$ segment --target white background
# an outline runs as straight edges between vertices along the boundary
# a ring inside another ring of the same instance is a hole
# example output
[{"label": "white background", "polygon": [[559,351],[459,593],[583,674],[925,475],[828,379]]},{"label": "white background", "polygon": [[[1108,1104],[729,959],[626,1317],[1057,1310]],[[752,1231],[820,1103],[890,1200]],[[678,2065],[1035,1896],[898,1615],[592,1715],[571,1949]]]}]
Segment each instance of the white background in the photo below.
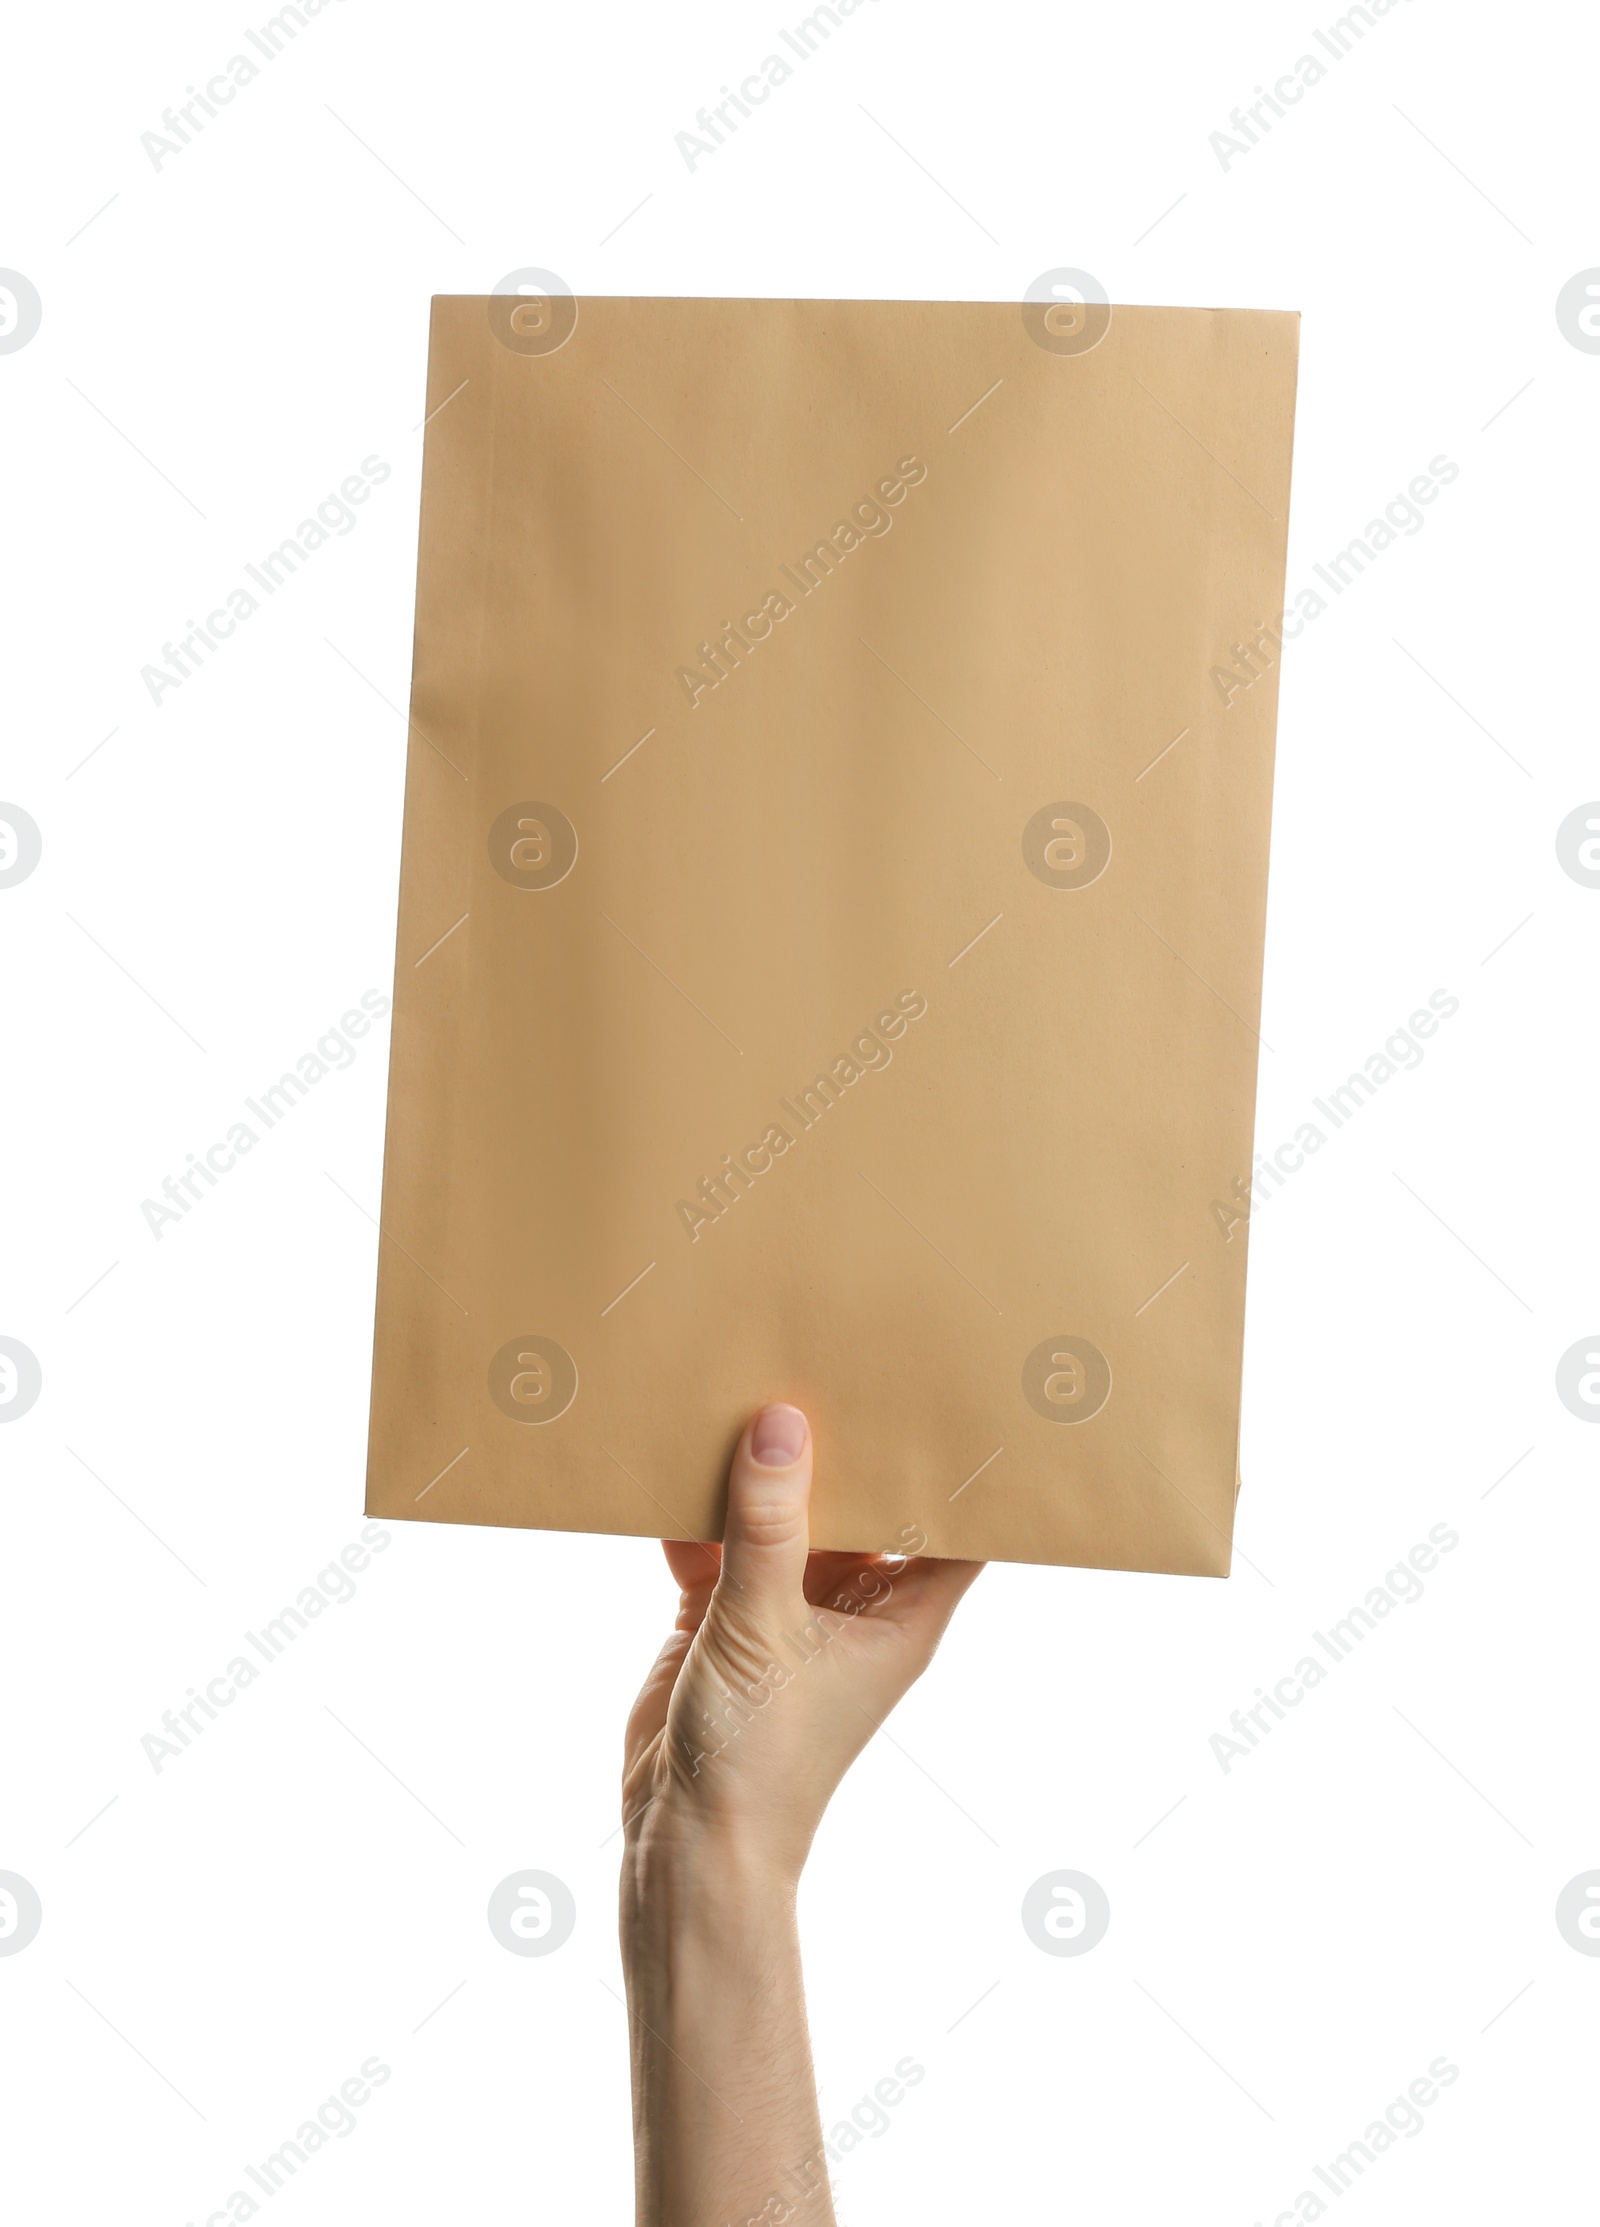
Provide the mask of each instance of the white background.
[{"label": "white background", "polygon": [[[672,1607],[653,1544],[401,1525],[358,1586],[159,1776],[139,1741],[359,1533],[387,1029],[156,1241],[139,1209],[370,987],[390,988],[428,300],[537,263],[584,292],[1018,298],[1051,265],[1087,266],[1117,301],[1299,308],[1304,315],[1289,582],[1299,587],[1441,452],[1460,477],[1287,654],[1281,721],[1259,1139],[1273,1145],[1438,988],[1460,1013],[1260,1214],[1253,1235],[1240,1554],[1227,1584],[996,1567],[826,1822],[802,1896],[810,2001],[827,2125],[910,2054],[927,2076],[837,2171],[847,2221],[1272,2222],[1305,2190],[1365,2221],[1572,2216],[1591,2172],[1599,1967],[1556,1931],[1558,1889],[1600,1861],[1593,1722],[1598,1431],[1556,1398],[1558,1357],[1598,1329],[1593,1049],[1600,899],[1557,865],[1555,828],[1600,789],[1592,670],[1599,363],[1557,331],[1556,292],[1599,257],[1592,27],[1574,10],[1400,0],[1255,149],[1223,168],[1208,137],[1315,44],[1334,7],[961,8],[871,0],[717,153],[689,171],[673,138],[770,52],[801,9],[334,4],[159,171],[140,137],[239,51],[253,14],[219,5],[27,11],[11,30],[1,254],[43,297],[39,336],[1,361],[7,797],[41,825],[43,864],[0,900],[7,1118],[0,1328],[40,1357],[43,1396],[2,1433],[4,1728],[0,1861],[42,1896],[39,1938],[0,1965],[0,2077],[19,2220],[201,2223],[369,2056],[393,2077],[268,2206],[284,2220],[625,2219],[630,2201],[626,2048],[612,1910],[619,1731]],[[139,672],[373,452],[393,474],[336,538],[183,689],[152,705]],[[1299,1710],[1224,1774],[1208,1742],[1439,1523],[1460,1543]],[[509,1957],[484,1923],[490,1888],[525,1866],[570,1883],[578,1928],[553,1957]],[[1058,1867],[1101,1881],[1113,1922],[1090,1956],[1043,1956],[1018,1922],[1025,1888]],[[1342,2200],[1312,2177],[1440,2055],[1460,2077]]]}]

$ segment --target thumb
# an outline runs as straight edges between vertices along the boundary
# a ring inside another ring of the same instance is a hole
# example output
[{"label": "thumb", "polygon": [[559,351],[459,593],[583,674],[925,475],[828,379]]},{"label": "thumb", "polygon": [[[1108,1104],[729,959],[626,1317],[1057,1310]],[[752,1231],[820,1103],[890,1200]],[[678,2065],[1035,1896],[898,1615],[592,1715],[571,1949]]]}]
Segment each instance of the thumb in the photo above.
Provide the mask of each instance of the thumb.
[{"label": "thumb", "polygon": [[789,1608],[803,1600],[803,1584],[808,1552],[808,1506],[812,1475],[812,1440],[805,1415],[792,1405],[778,1404],[762,1407],[743,1434],[731,1464],[719,1586],[727,1586],[748,1609]]}]

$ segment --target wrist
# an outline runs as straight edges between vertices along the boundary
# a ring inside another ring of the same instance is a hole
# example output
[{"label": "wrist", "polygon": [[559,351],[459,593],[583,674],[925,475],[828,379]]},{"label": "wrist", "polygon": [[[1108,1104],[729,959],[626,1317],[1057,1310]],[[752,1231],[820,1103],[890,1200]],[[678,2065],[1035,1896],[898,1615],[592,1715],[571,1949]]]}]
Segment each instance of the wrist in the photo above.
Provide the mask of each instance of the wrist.
[{"label": "wrist", "polygon": [[722,1942],[795,1928],[798,1866],[783,1861],[738,1828],[681,1814],[666,1797],[652,1803],[628,1829],[621,1870],[619,1913],[624,1956],[643,1954],[666,1941],[710,1933]]}]

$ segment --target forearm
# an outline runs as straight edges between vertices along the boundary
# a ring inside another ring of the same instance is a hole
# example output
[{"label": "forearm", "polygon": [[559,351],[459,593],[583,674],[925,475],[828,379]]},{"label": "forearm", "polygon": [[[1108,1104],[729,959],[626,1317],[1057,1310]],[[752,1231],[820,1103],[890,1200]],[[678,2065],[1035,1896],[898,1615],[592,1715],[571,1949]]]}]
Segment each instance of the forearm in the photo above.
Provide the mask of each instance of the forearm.
[{"label": "forearm", "polygon": [[647,1834],[628,1848],[623,1867],[621,1925],[631,2031],[638,2227],[784,2227],[833,2227],[806,2018],[792,1885],[719,1854],[663,1846]]}]

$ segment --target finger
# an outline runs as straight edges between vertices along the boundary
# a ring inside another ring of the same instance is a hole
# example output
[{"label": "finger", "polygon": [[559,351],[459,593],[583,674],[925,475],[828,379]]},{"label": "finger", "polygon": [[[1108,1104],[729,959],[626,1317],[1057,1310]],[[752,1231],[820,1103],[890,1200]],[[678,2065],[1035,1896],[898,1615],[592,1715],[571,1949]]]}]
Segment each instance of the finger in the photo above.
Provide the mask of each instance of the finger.
[{"label": "finger", "polygon": [[921,1556],[910,1558],[879,1554],[813,1553],[807,1569],[805,1591],[808,1602],[845,1613],[901,1620],[914,1616],[940,1632],[984,1564]]},{"label": "finger", "polygon": [[763,1407],[743,1434],[731,1464],[723,1538],[722,1580],[748,1610],[791,1609],[802,1602],[808,1547],[808,1506],[812,1475],[812,1439],[805,1416],[794,1406],[780,1404]]},{"label": "finger", "polygon": [[841,1550],[813,1549],[809,1554],[805,1581],[808,1597],[820,1597],[815,1588],[821,1588],[881,1559],[875,1552],[864,1550]]},{"label": "finger", "polygon": [[922,1628],[935,1643],[948,1624],[959,1602],[986,1565],[981,1562],[920,1556],[910,1560],[893,1580],[884,1612],[892,1620],[902,1620]]},{"label": "finger", "polygon": [[677,1631],[665,1642],[641,1687],[627,1721],[624,1738],[625,1770],[630,1770],[636,1758],[664,1728],[672,1691],[690,1640],[687,1635]]},{"label": "finger", "polygon": [[713,1584],[720,1571],[721,1549],[716,1544],[663,1538],[661,1543],[670,1572],[682,1591],[688,1593]]},{"label": "finger", "polygon": [[674,1624],[675,1633],[692,1636],[704,1622],[721,1568],[720,1549],[695,1542],[662,1541],[669,1567],[680,1588],[680,1598]]},{"label": "finger", "polygon": [[803,1585],[807,1601],[815,1605],[838,1605],[840,1595],[854,1597],[855,1607],[880,1594],[887,1594],[888,1586],[906,1565],[886,1566],[877,1555],[843,1550],[815,1551],[809,1557]]}]

